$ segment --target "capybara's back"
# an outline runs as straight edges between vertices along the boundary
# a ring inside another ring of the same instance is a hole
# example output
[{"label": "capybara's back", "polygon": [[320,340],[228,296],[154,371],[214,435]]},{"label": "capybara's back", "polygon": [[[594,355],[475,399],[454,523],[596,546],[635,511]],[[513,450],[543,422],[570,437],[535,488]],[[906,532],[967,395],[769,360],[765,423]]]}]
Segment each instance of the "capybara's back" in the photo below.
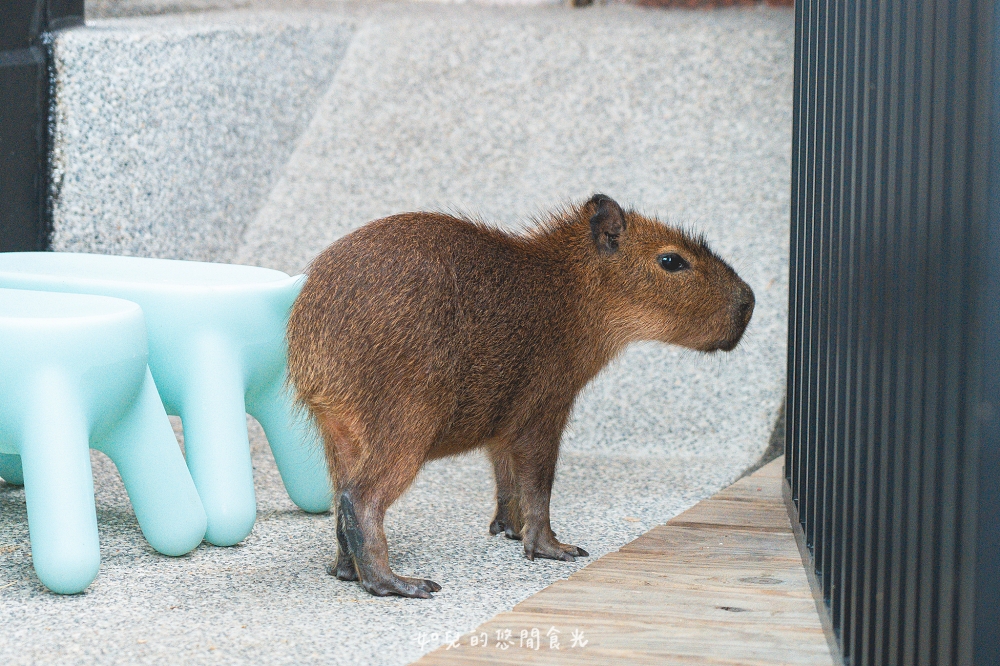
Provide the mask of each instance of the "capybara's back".
[{"label": "capybara's back", "polygon": [[440,588],[434,581],[396,576],[389,568],[382,522],[386,510],[410,484],[426,460],[484,446],[493,462],[497,486],[497,509],[490,531],[523,540],[526,556],[570,560],[586,552],[556,540],[549,526],[548,506],[560,437],[577,394],[608,361],[634,340],[658,340],[708,352],[735,348],[752,315],[752,290],[702,242],[657,221],[620,208],[611,198],[598,194],[581,206],[558,212],[525,234],[514,234],[444,214],[408,213],[372,222],[334,243],[315,260],[288,323],[289,375],[301,402],[315,419],[323,436],[338,502],[338,560],[333,572],[343,580],[359,580],[371,593],[423,597]]}]

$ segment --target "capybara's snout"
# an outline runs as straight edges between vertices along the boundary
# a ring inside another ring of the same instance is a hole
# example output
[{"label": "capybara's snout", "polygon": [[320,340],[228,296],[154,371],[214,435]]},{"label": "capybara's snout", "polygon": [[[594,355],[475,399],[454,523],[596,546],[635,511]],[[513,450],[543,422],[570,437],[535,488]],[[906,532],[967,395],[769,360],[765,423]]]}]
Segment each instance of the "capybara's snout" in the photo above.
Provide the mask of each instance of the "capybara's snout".
[{"label": "capybara's snout", "polygon": [[738,278],[738,283],[733,290],[732,302],[730,308],[730,335],[718,345],[717,349],[723,351],[731,351],[738,345],[752,317],[755,305],[755,296],[753,290],[742,280]]}]

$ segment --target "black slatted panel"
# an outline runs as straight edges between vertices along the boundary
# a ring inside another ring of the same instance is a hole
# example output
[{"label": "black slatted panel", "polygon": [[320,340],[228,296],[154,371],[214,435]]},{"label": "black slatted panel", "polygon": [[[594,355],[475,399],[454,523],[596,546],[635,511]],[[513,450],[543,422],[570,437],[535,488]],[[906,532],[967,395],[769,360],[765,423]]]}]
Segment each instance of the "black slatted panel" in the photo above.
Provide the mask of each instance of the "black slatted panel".
[{"label": "black slatted panel", "polygon": [[41,250],[48,246],[48,171],[49,91],[48,50],[41,40],[45,31],[82,24],[84,12],[83,0],[8,0],[0,5],[0,251]]},{"label": "black slatted panel", "polygon": [[852,664],[1000,664],[1000,553],[1000,204],[997,147],[1000,136],[1000,95],[996,16],[988,0],[805,0],[796,3],[786,463],[789,494],[843,660]]}]

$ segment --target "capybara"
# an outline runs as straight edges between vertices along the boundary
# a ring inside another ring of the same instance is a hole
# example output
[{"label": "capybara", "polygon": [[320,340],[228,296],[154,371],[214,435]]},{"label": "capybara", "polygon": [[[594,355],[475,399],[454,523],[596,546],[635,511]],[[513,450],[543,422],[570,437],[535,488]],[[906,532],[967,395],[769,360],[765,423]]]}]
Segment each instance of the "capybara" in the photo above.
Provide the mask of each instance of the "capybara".
[{"label": "capybara", "polygon": [[298,397],[320,428],[335,490],[339,558],[329,571],[343,580],[357,580],[372,594],[427,598],[441,587],[431,580],[398,576],[390,569],[383,520],[387,509],[405,491],[426,461],[484,446],[494,466],[497,507],[489,532],[522,540],[525,557],[570,560],[588,554],[581,548],[558,541],[550,526],[549,505],[561,436],[578,392],[631,341],[654,340],[708,352],[734,349],[750,320],[755,303],[752,289],[701,240],[636,212],[623,210],[613,199],[599,194],[581,205],[558,211],[523,233],[510,233],[478,222],[438,213],[406,213],[374,221],[333,243],[313,261],[288,326],[289,376]]}]

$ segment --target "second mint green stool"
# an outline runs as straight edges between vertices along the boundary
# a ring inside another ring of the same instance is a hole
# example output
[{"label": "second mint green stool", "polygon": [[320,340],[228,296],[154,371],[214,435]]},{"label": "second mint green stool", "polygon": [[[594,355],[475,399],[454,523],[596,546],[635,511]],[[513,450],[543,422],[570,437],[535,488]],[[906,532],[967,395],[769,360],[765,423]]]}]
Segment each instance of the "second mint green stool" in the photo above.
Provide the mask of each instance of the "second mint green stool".
[{"label": "second mint green stool", "polygon": [[141,309],[135,303],[107,297],[0,289],[0,478],[24,485],[33,563],[41,583],[56,593],[69,594],[83,591],[98,574],[100,555],[89,447],[107,454],[117,467],[145,537],[156,550],[174,557],[188,552],[201,543],[206,527],[206,516],[147,367],[146,329]]},{"label": "second mint green stool", "polygon": [[289,312],[305,278],[259,267],[118,256],[45,252],[39,253],[0,253],[0,287],[98,294],[123,298],[139,304],[145,316],[149,342],[149,366],[167,413],[181,416],[188,465],[208,517],[207,541],[222,546],[237,544],[250,533],[257,515],[245,414],[249,413],[262,424],[288,495],[303,510],[316,513],[330,510],[331,490],[324,455],[315,429],[295,408],[285,384],[286,353],[285,331]]}]

